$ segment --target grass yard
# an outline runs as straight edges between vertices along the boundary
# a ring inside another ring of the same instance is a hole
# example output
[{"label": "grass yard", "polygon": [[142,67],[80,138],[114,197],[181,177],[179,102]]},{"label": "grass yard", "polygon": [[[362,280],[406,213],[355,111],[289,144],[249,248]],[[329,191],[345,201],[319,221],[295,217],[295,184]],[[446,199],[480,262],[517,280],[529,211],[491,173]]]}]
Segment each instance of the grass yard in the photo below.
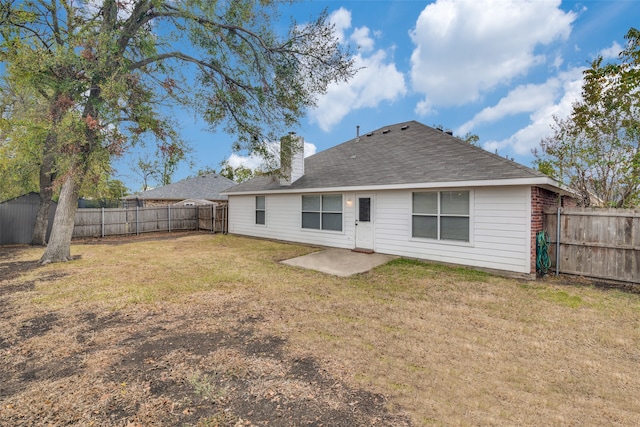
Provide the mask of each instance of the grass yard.
[{"label": "grass yard", "polygon": [[282,265],[279,261],[308,253],[314,248],[230,236],[174,232],[161,237],[73,244],[74,262],[41,267],[36,264],[43,250],[27,247],[0,247],[0,425],[165,426],[267,426],[594,425],[640,425],[640,294],[547,282],[527,282],[497,277],[477,271],[398,259],[365,274],[342,278]]}]

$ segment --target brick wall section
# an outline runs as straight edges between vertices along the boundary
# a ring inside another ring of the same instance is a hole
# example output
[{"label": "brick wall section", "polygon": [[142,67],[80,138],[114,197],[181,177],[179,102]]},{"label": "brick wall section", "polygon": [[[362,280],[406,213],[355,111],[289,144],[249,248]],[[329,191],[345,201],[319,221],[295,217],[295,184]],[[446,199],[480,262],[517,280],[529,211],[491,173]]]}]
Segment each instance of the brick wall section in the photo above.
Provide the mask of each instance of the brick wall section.
[{"label": "brick wall section", "polygon": [[[531,258],[530,274],[536,274],[536,237],[537,233],[543,230],[543,209],[546,207],[558,207],[558,194],[548,190],[538,187],[531,187]],[[572,199],[568,199],[563,205]],[[562,198],[563,203],[565,198]]]}]

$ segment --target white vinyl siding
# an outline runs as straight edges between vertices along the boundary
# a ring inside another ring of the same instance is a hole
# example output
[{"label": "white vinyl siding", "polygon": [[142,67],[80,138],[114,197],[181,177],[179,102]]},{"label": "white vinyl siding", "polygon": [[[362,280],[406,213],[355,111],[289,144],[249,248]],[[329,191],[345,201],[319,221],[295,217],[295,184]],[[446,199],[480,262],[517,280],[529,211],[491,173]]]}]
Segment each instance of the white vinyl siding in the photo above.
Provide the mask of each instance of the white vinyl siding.
[{"label": "white vinyl siding", "polygon": [[[375,248],[376,252],[421,259],[530,274],[530,186],[514,186],[509,187],[494,187],[464,188],[459,190],[469,191],[469,241],[439,240],[412,237],[413,193],[439,190],[387,190],[374,193],[376,202],[372,212]],[[343,193],[342,215],[343,232],[302,229],[302,198],[300,194],[277,194],[268,196],[268,209],[266,213],[266,226],[256,226],[254,217],[255,196],[229,196],[229,228],[231,233],[325,246],[351,249],[355,247],[355,203],[345,205],[345,200],[354,200],[356,193]],[[458,189],[447,188],[438,191],[453,191]]]},{"label": "white vinyl siding", "polygon": [[236,234],[316,245],[353,249],[353,235],[354,221],[353,212],[343,209],[343,232],[306,229],[301,229],[302,213],[302,199],[300,194],[281,195],[277,194],[273,195],[267,195],[266,226],[256,225],[254,216],[255,196],[251,195],[245,196],[229,196],[229,233]]},{"label": "white vinyl siding", "polygon": [[529,187],[487,187],[470,190],[469,204],[469,242],[425,239],[412,237],[412,191],[387,191],[377,193],[376,218],[376,252],[450,263],[524,273],[529,273],[529,246],[529,210],[530,198]]}]

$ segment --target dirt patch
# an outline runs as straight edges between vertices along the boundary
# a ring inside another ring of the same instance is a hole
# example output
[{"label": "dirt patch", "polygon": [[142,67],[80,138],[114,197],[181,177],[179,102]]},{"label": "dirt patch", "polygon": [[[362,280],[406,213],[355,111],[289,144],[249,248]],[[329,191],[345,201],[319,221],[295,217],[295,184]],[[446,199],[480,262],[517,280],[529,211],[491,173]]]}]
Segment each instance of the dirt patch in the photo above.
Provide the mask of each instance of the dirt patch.
[{"label": "dirt patch", "polygon": [[[10,281],[15,279],[25,273],[29,272],[38,268],[40,263],[33,261],[15,261],[11,262],[0,262],[0,281]],[[0,292],[3,293],[11,292],[13,290],[11,288],[5,289],[4,287],[0,287]],[[0,248],[0,254],[2,251]]]},{"label": "dirt patch", "polygon": [[[12,326],[13,341],[4,344],[0,375],[3,379],[0,385],[0,425],[29,426],[47,420],[55,424],[107,426],[141,425],[180,426],[354,426],[359,425],[410,426],[409,418],[388,411],[386,397],[364,390],[353,388],[329,373],[310,355],[302,356],[288,352],[286,338],[258,331],[261,316],[243,316],[232,322],[228,317],[220,320],[223,327],[206,326],[207,320],[218,314],[191,308],[186,314],[173,306],[161,309],[137,307],[116,312],[107,312],[62,310],[25,318],[8,315],[2,327]],[[229,307],[231,313],[240,311],[240,307]]]},{"label": "dirt patch", "polygon": [[589,286],[600,289],[607,290],[616,290],[631,294],[640,294],[640,284],[613,280],[590,278],[579,276],[564,274],[557,276],[550,274],[541,279],[548,283],[559,285],[570,286],[580,285],[581,286]]}]

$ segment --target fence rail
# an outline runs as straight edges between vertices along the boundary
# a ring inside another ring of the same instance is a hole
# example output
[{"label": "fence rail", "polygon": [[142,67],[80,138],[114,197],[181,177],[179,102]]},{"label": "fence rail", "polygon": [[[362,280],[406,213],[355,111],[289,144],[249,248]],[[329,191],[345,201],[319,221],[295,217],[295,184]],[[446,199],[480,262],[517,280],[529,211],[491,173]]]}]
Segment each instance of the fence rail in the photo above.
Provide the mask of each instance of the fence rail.
[{"label": "fence rail", "polygon": [[188,230],[207,230],[213,232],[226,232],[227,206],[212,206],[177,206],[122,208],[79,209],[76,213],[73,235],[74,238],[137,234],[150,232]]},{"label": "fence rail", "polygon": [[640,209],[560,208],[549,208],[544,211],[544,228],[550,237],[549,254],[552,261],[552,267],[561,273],[574,274],[593,278],[613,280],[640,284]]}]

